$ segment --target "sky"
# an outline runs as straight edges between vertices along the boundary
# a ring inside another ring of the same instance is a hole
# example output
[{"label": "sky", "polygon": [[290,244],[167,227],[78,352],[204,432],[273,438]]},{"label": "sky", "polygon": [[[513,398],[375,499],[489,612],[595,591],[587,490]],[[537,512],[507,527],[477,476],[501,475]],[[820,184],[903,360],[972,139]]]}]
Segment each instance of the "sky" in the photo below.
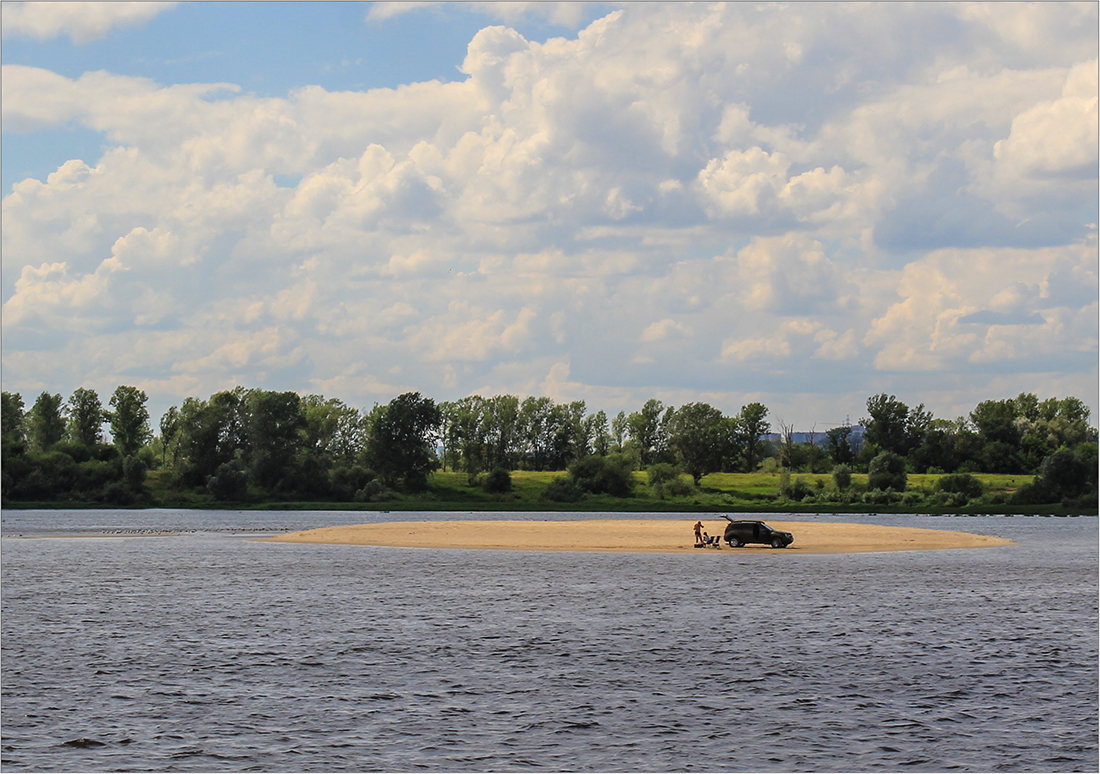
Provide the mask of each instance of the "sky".
[{"label": "sky", "polygon": [[1098,408],[1098,7],[1096,3],[860,4],[510,3],[2,3],[2,385],[31,404],[38,393],[136,386],[148,393],[154,422],[168,406],[238,385],[325,395],[365,409],[411,390],[439,400],[504,393],[586,401],[589,411],[634,411],[652,397],[674,406],[702,400],[730,414],[757,400],[783,423],[818,430],[863,417],[868,396],[885,392],[951,420],[982,401],[1032,392],[1043,398],[1073,395]]}]

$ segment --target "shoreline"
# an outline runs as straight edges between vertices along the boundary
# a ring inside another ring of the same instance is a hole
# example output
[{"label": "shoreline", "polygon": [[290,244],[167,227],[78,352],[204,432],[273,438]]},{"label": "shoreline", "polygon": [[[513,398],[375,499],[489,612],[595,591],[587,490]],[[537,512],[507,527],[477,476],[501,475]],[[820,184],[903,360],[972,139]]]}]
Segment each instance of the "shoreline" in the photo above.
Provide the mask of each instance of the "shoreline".
[{"label": "shoreline", "polygon": [[[754,544],[739,548],[695,548],[692,527],[695,520],[613,519],[573,521],[487,521],[389,522],[318,528],[265,538],[261,542],[375,546],[428,549],[450,549],[598,552],[611,553],[687,553],[737,555],[762,553],[791,555],[884,552],[984,548],[1016,544],[1006,539],[956,531],[833,522],[766,521],[772,528],[793,533],[795,542],[783,550]],[[721,536],[727,522],[712,519],[703,529]]]}]

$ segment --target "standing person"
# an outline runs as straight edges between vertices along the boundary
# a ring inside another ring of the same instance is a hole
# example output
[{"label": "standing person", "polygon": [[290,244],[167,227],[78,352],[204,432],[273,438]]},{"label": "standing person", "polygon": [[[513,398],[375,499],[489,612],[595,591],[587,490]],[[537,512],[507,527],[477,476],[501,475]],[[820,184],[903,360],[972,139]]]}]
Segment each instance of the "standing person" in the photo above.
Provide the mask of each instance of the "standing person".
[{"label": "standing person", "polygon": [[703,525],[701,521],[697,521],[697,522],[694,526],[695,543],[697,547],[702,544],[702,535]]}]

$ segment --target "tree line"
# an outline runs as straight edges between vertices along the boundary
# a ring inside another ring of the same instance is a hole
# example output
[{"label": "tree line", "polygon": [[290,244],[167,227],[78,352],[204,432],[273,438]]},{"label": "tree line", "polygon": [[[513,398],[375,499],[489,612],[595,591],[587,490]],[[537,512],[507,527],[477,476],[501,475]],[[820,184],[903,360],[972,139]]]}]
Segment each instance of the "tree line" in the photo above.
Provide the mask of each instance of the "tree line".
[{"label": "tree line", "polygon": [[[910,407],[892,395],[878,394],[867,399],[862,436],[850,425],[837,426],[796,444],[794,428],[777,419],[779,434],[773,434],[768,407],[754,401],[730,416],[702,401],[672,407],[652,398],[634,412],[589,412],[584,401],[558,403],[546,397],[472,396],[440,403],[413,391],[365,411],[324,396],[241,388],[218,392],[206,399],[190,398],[164,412],[154,433],[141,389],[120,385],[104,407],[95,391],[80,387],[67,399],[44,391],[27,410],[20,394],[3,392],[3,496],[5,501],[88,500],[125,504],[149,499],[145,481],[148,470],[164,470],[168,487],[227,500],[260,497],[314,500],[369,501],[426,488],[433,470],[463,471],[471,484],[506,491],[509,470],[569,471],[549,492],[549,497],[569,500],[584,492],[631,493],[633,470],[648,470],[650,484],[662,492],[683,493],[679,473],[689,474],[696,488],[708,473],[770,471],[793,472],[833,472],[839,488],[851,471],[877,474],[881,489],[904,490],[905,473],[1015,473],[1041,475],[1027,497],[1065,499],[1095,488],[1096,430],[1089,425],[1090,410],[1077,398],[1038,400],[1034,394],[980,402],[967,417],[936,419],[921,405]],[[1039,474],[1055,460],[1068,484]]]}]

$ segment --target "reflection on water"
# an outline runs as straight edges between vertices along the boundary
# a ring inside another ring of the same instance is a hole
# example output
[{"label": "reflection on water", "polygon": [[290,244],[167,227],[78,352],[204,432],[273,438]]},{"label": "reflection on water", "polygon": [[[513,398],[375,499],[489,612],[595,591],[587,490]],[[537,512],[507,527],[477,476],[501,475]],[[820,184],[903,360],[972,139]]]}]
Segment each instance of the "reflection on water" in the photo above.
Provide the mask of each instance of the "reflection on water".
[{"label": "reflection on water", "polygon": [[[1097,768],[1097,520],[984,517],[826,517],[976,532],[1010,538],[1020,545],[993,549],[786,557],[710,552],[692,555],[490,552],[257,543],[241,535],[376,520],[408,519],[410,515],[139,511],[3,513],[2,756],[4,770],[383,771],[866,770],[1077,771]],[[155,534],[167,536],[24,540],[13,536]],[[565,518],[571,515],[500,514],[498,518]]]}]

